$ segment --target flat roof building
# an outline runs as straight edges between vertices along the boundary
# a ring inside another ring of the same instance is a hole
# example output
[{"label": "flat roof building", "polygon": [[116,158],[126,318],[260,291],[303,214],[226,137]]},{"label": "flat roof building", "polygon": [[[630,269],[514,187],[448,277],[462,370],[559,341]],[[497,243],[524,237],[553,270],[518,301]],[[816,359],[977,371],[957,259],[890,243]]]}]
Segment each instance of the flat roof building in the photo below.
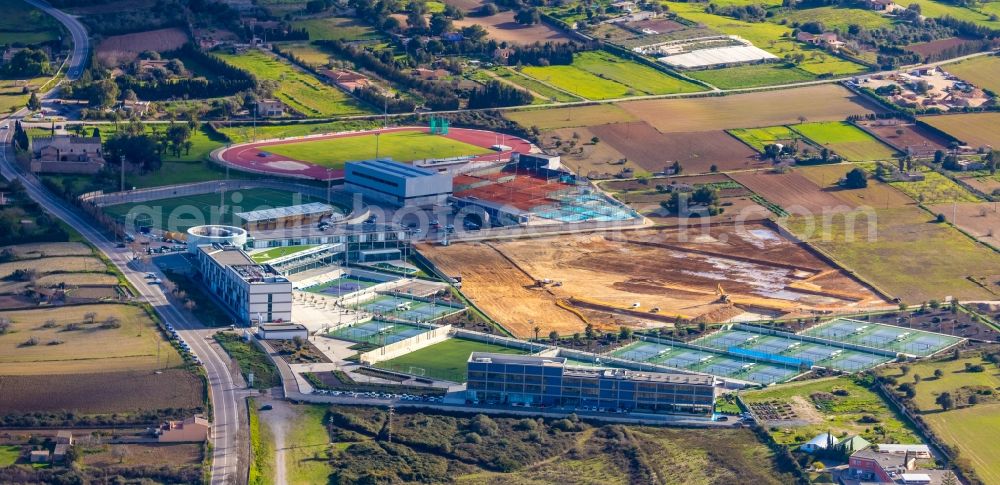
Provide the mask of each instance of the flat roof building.
[{"label": "flat roof building", "polygon": [[357,162],[348,162],[345,167],[345,187],[349,190],[361,194],[366,198],[400,207],[411,206],[444,205],[452,192],[452,176],[446,173],[441,173],[390,160],[379,159]]},{"label": "flat roof building", "polygon": [[239,247],[217,244],[208,246],[199,246],[197,254],[198,267],[203,280],[210,291],[227,305],[230,310],[245,324],[254,323],[291,322],[292,286],[290,281],[269,266],[257,264]]},{"label": "flat roof building", "polygon": [[308,329],[304,326],[300,324],[266,324],[258,326],[258,335],[261,339],[268,340],[289,340],[298,337],[305,339],[308,338]]},{"label": "flat roof building", "polygon": [[242,228],[250,231],[269,230],[315,224],[325,219],[329,219],[339,213],[333,206],[323,203],[315,202],[306,204],[236,213],[235,215],[238,219]]},{"label": "flat roof building", "polygon": [[570,366],[563,357],[544,357],[473,352],[468,360],[467,400],[474,402],[535,407],[593,408],[610,412],[617,411],[660,413],[673,413],[682,412],[707,415],[712,412],[715,396],[715,378],[705,375],[644,372],[621,369]]}]

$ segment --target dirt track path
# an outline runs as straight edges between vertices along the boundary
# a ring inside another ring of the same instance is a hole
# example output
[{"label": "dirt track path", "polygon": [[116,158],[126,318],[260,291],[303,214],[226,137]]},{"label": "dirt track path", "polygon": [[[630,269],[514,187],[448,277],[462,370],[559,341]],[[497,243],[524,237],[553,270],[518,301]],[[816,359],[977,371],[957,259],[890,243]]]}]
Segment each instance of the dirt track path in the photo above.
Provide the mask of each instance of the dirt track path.
[{"label": "dirt track path", "polygon": [[269,426],[274,442],[275,450],[274,485],[287,485],[286,448],[286,437],[288,434],[291,421],[295,419],[295,412],[286,401],[277,399],[272,399],[265,402],[272,405],[272,409],[263,413],[262,416],[267,418],[262,420]]}]

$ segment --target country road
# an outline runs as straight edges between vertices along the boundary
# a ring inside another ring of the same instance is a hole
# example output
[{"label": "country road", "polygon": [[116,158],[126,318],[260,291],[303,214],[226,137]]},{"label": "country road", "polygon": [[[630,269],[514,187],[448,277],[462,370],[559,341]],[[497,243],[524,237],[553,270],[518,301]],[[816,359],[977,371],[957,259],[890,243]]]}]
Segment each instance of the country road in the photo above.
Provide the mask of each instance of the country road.
[{"label": "country road", "polygon": [[[210,343],[212,331],[207,329],[167,298],[160,285],[150,285],[145,278],[145,272],[156,272],[159,278],[166,278],[154,267],[145,267],[130,260],[131,254],[128,249],[121,249],[91,222],[90,218],[47,190],[34,175],[23,171],[13,160],[13,149],[10,141],[13,136],[14,124],[26,114],[26,109],[21,109],[4,120],[0,120],[0,127],[7,127],[0,134],[0,175],[9,180],[20,180],[30,197],[52,214],[66,222],[99,250],[103,252],[137,290],[141,301],[149,303],[164,321],[173,325],[182,339],[189,344],[193,352],[203,363],[206,372],[212,409],[212,451],[210,483],[216,485],[244,483],[248,463],[241,464],[239,458],[247,448],[245,433],[241,433],[241,417],[246,416],[246,402],[247,390],[233,380],[228,365],[229,357],[216,351]],[[73,17],[40,0],[25,0],[61,21],[72,34],[74,47],[68,63],[66,78],[74,81],[82,75],[89,51],[89,40],[84,26]],[[44,94],[43,98],[51,97],[58,92],[58,85]]]},{"label": "country road", "polygon": [[24,0],[28,3],[45,12],[55,18],[67,28],[71,34],[73,41],[73,50],[69,60],[66,78],[72,81],[78,79],[82,74],[87,60],[90,47],[89,39],[85,28],[75,17],[65,13],[53,7],[44,0]]},{"label": "country road", "polygon": [[13,131],[13,121],[7,120],[0,123],[9,127],[0,133],[0,175],[9,180],[20,179],[30,197],[55,216],[63,220],[108,257],[138,291],[141,300],[149,303],[165,322],[174,325],[182,339],[190,345],[194,353],[204,364],[209,384],[212,409],[213,460],[211,470],[211,484],[240,483],[245,466],[240,465],[238,457],[245,444],[240,441],[241,416],[245,415],[245,399],[247,391],[234,382],[227,366],[230,357],[217,353],[209,343],[213,330],[207,329],[173,304],[164,293],[161,286],[150,284],[145,277],[146,272],[155,272],[161,279],[166,278],[152,265],[147,266],[131,260],[131,250],[120,248],[92,223],[89,217],[48,191],[34,175],[23,172],[14,162],[10,142]]}]

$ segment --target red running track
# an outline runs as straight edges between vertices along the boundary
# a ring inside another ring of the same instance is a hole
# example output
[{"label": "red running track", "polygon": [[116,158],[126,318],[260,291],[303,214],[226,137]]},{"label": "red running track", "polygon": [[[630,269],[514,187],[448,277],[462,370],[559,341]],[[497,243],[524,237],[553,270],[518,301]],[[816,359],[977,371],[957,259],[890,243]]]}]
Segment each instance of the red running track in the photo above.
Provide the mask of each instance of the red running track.
[{"label": "red running track", "polygon": [[[268,173],[286,177],[307,178],[319,180],[335,180],[344,178],[344,169],[331,169],[303,160],[298,160],[262,150],[263,147],[286,144],[346,137],[371,135],[378,132],[415,131],[427,131],[422,127],[397,127],[380,130],[329,134],[325,135],[281,139],[240,145],[229,148],[219,154],[222,162],[238,170],[260,173]],[[497,152],[474,157],[472,161],[507,160],[512,152],[529,153],[533,147],[530,142],[519,137],[482,130],[459,128],[449,128],[449,133],[445,137],[458,141],[481,147],[488,148],[496,144],[510,146],[513,151]],[[261,156],[261,152],[266,152],[267,156]]]}]

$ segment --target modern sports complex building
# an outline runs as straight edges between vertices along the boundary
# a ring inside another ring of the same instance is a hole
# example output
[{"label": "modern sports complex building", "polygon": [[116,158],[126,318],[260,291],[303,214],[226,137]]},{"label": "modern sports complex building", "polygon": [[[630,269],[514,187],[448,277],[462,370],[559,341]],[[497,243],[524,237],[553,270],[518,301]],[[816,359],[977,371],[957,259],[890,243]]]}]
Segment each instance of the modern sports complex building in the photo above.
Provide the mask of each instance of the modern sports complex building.
[{"label": "modern sports complex building", "polygon": [[660,413],[673,412],[687,412],[699,414],[711,414],[715,399],[715,378],[707,375],[658,373],[595,367],[580,367],[567,365],[567,359],[562,357],[547,357],[473,352],[468,361],[467,398],[472,401],[493,404],[508,404],[535,407],[589,407],[607,411],[619,410]]}]

